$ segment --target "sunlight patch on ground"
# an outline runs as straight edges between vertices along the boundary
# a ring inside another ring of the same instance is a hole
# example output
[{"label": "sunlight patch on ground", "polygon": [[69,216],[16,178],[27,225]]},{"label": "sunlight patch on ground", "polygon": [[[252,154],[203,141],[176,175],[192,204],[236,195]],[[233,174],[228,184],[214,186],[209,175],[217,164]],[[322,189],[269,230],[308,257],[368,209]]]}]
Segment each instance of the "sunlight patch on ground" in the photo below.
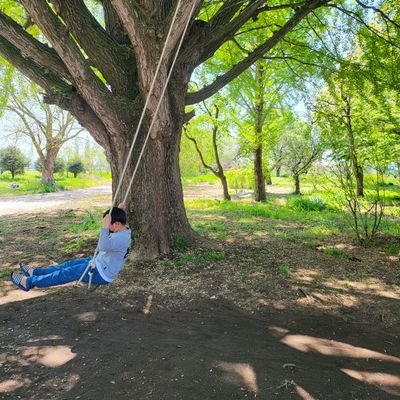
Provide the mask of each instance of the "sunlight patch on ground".
[{"label": "sunlight patch on ground", "polygon": [[289,333],[289,330],[281,327],[275,326],[269,326],[268,329],[273,336],[278,337],[282,337]]},{"label": "sunlight patch on ground", "polygon": [[297,268],[293,275],[296,279],[298,281],[306,283],[312,283],[320,277],[320,273],[316,270],[311,270],[303,268],[299,267],[301,268]]},{"label": "sunlight patch on ground", "polygon": [[22,354],[23,359],[30,363],[37,363],[50,368],[54,368],[59,367],[67,363],[76,357],[77,354],[72,352],[70,346],[60,345],[58,346],[34,346],[26,348],[25,349]]},{"label": "sunlight patch on ground", "polygon": [[49,336],[36,338],[27,340],[28,343],[33,343],[45,341],[62,340],[64,339],[64,337],[57,335],[51,335]]},{"label": "sunlight patch on ground", "polygon": [[300,397],[303,400],[316,400],[316,398],[314,397],[308,392],[303,388],[296,383],[294,383],[294,387],[296,391],[296,392]]},{"label": "sunlight patch on ground", "polygon": [[334,247],[341,250],[352,250],[356,249],[356,246],[352,245],[353,244],[343,243],[338,243],[340,244],[336,244]]},{"label": "sunlight patch on ground", "polygon": [[144,306],[142,311],[144,315],[150,315],[151,313],[151,309],[153,301],[153,296],[151,295],[149,295],[147,299],[146,304]]},{"label": "sunlight patch on ground", "polygon": [[252,235],[259,237],[271,237],[272,235],[266,231],[256,231],[252,233],[254,234]]},{"label": "sunlight patch on ground", "polygon": [[0,382],[0,393],[9,393],[22,388],[22,387],[26,387],[30,385],[31,381],[28,379],[20,377],[16,377],[12,379],[3,380],[5,381]]},{"label": "sunlight patch on ground", "polygon": [[342,372],[351,377],[357,380],[368,384],[373,385],[386,392],[390,394],[400,396],[400,375],[393,375],[385,373],[377,372],[358,371],[349,369],[341,369]]},{"label": "sunlight patch on ground", "polygon": [[246,363],[215,362],[215,367],[218,371],[222,372],[222,378],[228,382],[241,385],[245,385],[248,390],[256,394],[258,393],[257,377],[255,372],[253,368],[250,364]]},{"label": "sunlight patch on ground", "polygon": [[400,358],[374,351],[364,348],[353,346],[349,344],[340,342],[333,340],[326,339],[304,335],[288,334],[281,339],[280,341],[284,344],[299,351],[306,353],[309,352],[315,352],[326,356],[343,357],[362,359],[373,359],[381,361],[388,361],[400,364]]},{"label": "sunlight patch on ground", "polygon": [[41,297],[46,295],[46,292],[38,290],[32,290],[28,292],[25,292],[19,289],[14,289],[14,287],[11,283],[7,282],[0,286],[0,305],[8,304],[9,303],[29,300],[35,298]]},{"label": "sunlight patch on ground", "polygon": [[[375,283],[373,284],[363,283],[365,282],[352,281],[338,280],[324,281],[323,284],[325,287],[338,290],[342,290],[345,288],[350,287],[354,290],[360,291],[364,294],[371,294],[382,297],[386,298],[400,300],[400,293],[389,289],[390,288],[384,289],[388,286],[382,281],[378,281],[372,277],[371,280],[374,279]],[[365,280],[368,281],[368,279]]]},{"label": "sunlight patch on ground", "polygon": [[96,320],[98,315],[98,312],[93,312],[93,311],[91,312],[84,312],[76,315],[75,318],[80,321],[85,322],[92,322]]}]

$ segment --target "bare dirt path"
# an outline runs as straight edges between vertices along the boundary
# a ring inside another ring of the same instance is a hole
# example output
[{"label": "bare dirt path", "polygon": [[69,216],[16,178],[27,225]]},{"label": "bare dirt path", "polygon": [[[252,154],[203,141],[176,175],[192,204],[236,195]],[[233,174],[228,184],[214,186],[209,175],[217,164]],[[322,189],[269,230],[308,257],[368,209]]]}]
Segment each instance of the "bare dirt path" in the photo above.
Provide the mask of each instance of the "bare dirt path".
[{"label": "bare dirt path", "polygon": [[[62,191],[53,193],[34,194],[30,195],[0,196],[0,216],[42,212],[52,209],[57,209],[74,208],[84,202],[90,201],[90,199],[102,199],[105,201],[111,201],[111,188],[108,184],[94,187],[69,191]],[[220,184],[199,183],[201,184],[189,185],[184,187],[184,197],[188,199],[201,198],[222,199],[222,190]],[[277,194],[288,193],[288,188],[271,187],[267,188],[268,193]],[[252,196],[254,192],[247,190],[240,192],[231,194],[233,198],[243,198]]]},{"label": "bare dirt path", "polygon": [[8,215],[28,213],[35,213],[51,209],[68,207],[81,201],[99,196],[103,196],[106,198],[111,198],[111,187],[108,185],[103,185],[89,188],[67,191],[61,191],[53,193],[34,194],[30,195],[12,196],[0,196],[0,215]]}]

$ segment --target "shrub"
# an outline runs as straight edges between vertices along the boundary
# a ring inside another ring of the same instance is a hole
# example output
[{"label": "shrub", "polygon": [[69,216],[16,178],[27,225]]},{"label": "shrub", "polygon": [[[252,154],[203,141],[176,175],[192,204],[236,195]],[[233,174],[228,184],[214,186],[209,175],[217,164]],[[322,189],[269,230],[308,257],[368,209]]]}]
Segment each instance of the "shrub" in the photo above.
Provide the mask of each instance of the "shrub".
[{"label": "shrub", "polygon": [[322,211],[327,208],[327,204],[324,198],[316,196],[312,197],[296,196],[288,200],[288,207],[295,210],[314,211]]},{"label": "shrub", "polygon": [[77,177],[79,173],[84,172],[85,170],[84,164],[79,160],[75,160],[77,161],[71,162],[68,165],[68,172],[74,173],[73,174],[75,178]]},{"label": "shrub", "polygon": [[245,189],[249,189],[254,190],[254,174],[252,170],[248,168],[243,168],[241,169],[235,169],[229,170],[225,173],[229,187],[235,189],[240,190]]}]

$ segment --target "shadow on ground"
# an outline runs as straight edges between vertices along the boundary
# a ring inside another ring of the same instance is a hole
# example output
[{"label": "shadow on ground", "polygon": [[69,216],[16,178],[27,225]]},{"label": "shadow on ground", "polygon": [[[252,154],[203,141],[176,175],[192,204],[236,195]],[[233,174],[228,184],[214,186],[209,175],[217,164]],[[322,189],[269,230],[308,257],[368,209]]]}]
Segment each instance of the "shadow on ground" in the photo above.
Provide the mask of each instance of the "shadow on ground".
[{"label": "shadow on ground", "polygon": [[113,299],[113,289],[111,285],[90,294],[84,289],[69,287],[47,291],[43,297],[23,299],[10,297],[11,301],[0,306],[2,326],[0,340],[3,345],[0,354],[0,392],[3,399],[43,400],[48,399],[125,399],[190,399],[209,400],[257,398],[263,399],[382,400],[398,399],[400,395],[400,377],[398,373],[400,361],[399,327],[392,327],[390,332],[365,325],[347,323],[331,315],[310,315],[305,312],[277,311],[271,307],[256,314],[248,314],[227,304],[206,299],[200,300],[184,309],[167,307],[159,297],[147,297],[143,292]]}]

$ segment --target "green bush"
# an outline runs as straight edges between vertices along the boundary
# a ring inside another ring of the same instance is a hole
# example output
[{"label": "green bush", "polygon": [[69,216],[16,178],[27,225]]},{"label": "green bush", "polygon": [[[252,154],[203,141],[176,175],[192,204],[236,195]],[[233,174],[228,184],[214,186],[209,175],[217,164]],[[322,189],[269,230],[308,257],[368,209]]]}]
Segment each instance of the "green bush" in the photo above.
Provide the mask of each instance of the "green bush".
[{"label": "green bush", "polygon": [[79,173],[85,172],[85,168],[83,163],[79,160],[75,160],[77,161],[70,162],[68,165],[68,172],[74,173],[73,174],[75,179],[77,177]]},{"label": "green bush", "polygon": [[227,177],[228,186],[233,189],[247,189],[254,190],[254,173],[252,169],[246,168],[240,169],[233,169],[225,172],[226,179]]},{"label": "green bush", "polygon": [[326,200],[320,197],[316,196],[311,197],[299,196],[289,198],[288,203],[288,207],[295,210],[314,211],[322,211],[326,209],[327,205]]},{"label": "green bush", "polygon": [[10,146],[0,150],[0,169],[2,174],[4,170],[5,171],[9,171],[11,174],[13,180],[17,174],[24,174],[25,167],[29,166],[29,160],[16,146]]}]

